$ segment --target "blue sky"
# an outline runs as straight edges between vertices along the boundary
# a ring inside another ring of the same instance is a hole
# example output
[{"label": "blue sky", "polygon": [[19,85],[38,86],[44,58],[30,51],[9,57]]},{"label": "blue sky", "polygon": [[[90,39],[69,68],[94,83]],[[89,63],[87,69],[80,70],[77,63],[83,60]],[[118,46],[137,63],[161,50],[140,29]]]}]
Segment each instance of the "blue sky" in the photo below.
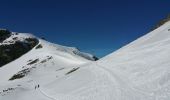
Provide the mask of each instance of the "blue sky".
[{"label": "blue sky", "polygon": [[13,31],[20,32],[24,32],[33,33],[38,36],[44,37],[49,41],[59,44],[69,46],[73,46],[77,47],[81,50],[87,52],[92,53],[100,57],[102,57],[116,50],[130,42],[145,34],[150,31],[157,22],[163,18],[170,14],[170,0],[0,0],[0,28],[6,28]]}]

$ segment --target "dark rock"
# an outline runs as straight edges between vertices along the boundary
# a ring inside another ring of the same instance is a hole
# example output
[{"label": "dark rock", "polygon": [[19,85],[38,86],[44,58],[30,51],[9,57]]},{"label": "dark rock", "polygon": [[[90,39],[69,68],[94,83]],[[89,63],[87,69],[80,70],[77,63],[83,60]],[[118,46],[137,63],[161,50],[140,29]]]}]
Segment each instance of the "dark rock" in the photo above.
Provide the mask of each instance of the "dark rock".
[{"label": "dark rock", "polygon": [[6,64],[20,57],[24,54],[31,50],[31,49],[37,45],[39,41],[35,38],[26,38],[25,41],[20,41],[18,40],[11,44],[7,45],[0,45],[0,67],[1,67]]},{"label": "dark rock", "polygon": [[39,49],[43,47],[40,43],[38,46],[37,45],[35,49]]},{"label": "dark rock", "polygon": [[153,29],[153,30],[161,26],[167,22],[170,21],[170,15],[167,16],[167,17],[159,21]]},{"label": "dark rock", "polygon": [[2,42],[9,37],[10,37],[11,33],[9,30],[4,29],[0,29],[0,42]]}]

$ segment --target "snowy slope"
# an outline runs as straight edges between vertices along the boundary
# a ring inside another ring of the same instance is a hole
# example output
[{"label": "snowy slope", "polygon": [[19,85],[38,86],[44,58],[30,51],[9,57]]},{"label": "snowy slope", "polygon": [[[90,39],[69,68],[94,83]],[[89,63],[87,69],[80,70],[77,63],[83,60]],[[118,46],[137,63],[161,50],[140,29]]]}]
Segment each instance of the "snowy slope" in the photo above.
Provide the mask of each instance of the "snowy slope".
[{"label": "snowy slope", "polygon": [[[13,100],[14,97],[17,100],[19,99],[23,100],[21,96],[20,93],[24,93],[30,92],[34,94],[35,93],[30,91],[35,90],[35,86],[38,83],[42,85],[47,85],[52,82],[57,80],[65,76],[73,71],[78,69],[79,67],[78,66],[86,64],[96,60],[96,57],[90,54],[81,52],[77,49],[73,47],[68,47],[55,44],[47,42],[47,41],[40,39],[37,38],[39,42],[33,49],[19,58],[5,65],[0,68],[0,74],[1,78],[0,85],[0,99],[6,100]],[[25,33],[17,33],[17,35],[14,31],[10,37],[3,41],[0,45],[6,45],[15,44],[16,40],[16,36],[17,37],[17,41],[25,41],[26,38],[36,38],[35,36]],[[19,95],[18,99],[17,98],[17,93],[19,93]],[[30,99],[25,96],[23,98],[28,99]]]},{"label": "snowy slope", "polygon": [[130,86],[131,87],[140,92],[145,94],[149,98],[144,100],[169,100],[170,98],[170,22],[167,22],[162,26],[146,35],[140,38],[126,46],[117,51],[102,59],[98,62],[98,64],[107,68],[114,73],[117,73],[120,77],[122,74],[122,80],[126,79],[125,83],[126,81]]},{"label": "snowy slope", "polygon": [[[0,74],[1,78],[0,85],[0,100],[169,100],[170,96],[170,22],[167,22],[162,26],[157,29],[138,39],[124,47],[113,53],[95,62],[86,59],[76,53],[72,52],[76,48],[70,48],[52,44],[43,40],[40,40],[41,48],[36,49],[36,47],[32,50],[23,56],[16,60],[0,68]],[[25,75],[21,78],[13,80],[8,80],[16,73],[20,74],[21,73]]]}]

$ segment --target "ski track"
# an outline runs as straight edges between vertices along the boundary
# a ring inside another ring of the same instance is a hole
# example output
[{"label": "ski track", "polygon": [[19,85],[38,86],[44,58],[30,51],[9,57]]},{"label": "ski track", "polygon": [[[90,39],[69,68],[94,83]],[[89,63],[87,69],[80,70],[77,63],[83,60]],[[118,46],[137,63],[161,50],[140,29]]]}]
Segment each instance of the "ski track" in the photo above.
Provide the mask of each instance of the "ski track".
[{"label": "ski track", "polygon": [[[79,50],[73,47],[68,47],[53,44],[43,40],[36,38],[40,41],[34,48],[19,58],[12,62],[4,66],[0,70],[1,81],[0,84],[0,94],[4,93],[4,97],[0,95],[0,99],[5,100],[169,100],[170,94],[170,89],[169,61],[170,61],[169,57],[170,51],[169,53],[170,44],[169,46],[170,28],[170,21],[169,21],[157,29],[138,39],[124,47],[113,53],[103,58],[96,62],[92,61],[88,59],[93,59],[93,56],[85,53],[80,52]],[[22,70],[25,76],[16,80],[10,81],[9,80],[12,76],[17,75]],[[27,37],[32,37],[32,35],[26,34],[20,34],[16,36],[21,40]],[[36,49],[37,45],[42,45],[42,48]],[[27,74],[24,70],[32,68]],[[72,70],[75,68],[81,68],[78,70]],[[34,64],[31,65],[27,65],[31,62]],[[39,60],[33,63],[35,59]],[[9,38],[8,41],[13,38]],[[62,68],[62,70],[57,70]],[[70,73],[66,75],[69,71]]]},{"label": "ski track", "polygon": [[55,98],[48,95],[43,91],[39,88],[37,90],[43,95],[51,100],[58,100],[56,99]]},{"label": "ski track", "polygon": [[[128,93],[132,93],[130,94],[132,97],[133,98],[137,98],[139,100],[144,100],[141,98],[146,97],[151,98],[150,95],[138,90],[134,88],[133,88],[132,84],[127,78],[123,76],[119,73],[106,67],[99,65],[96,61],[95,63],[97,67],[98,65],[98,68],[104,72],[109,78],[113,83],[114,85],[115,83],[117,87],[117,91],[119,95],[119,99],[117,100],[122,100],[122,97],[124,97],[124,94]],[[134,97],[133,96],[134,94],[138,95]]]}]

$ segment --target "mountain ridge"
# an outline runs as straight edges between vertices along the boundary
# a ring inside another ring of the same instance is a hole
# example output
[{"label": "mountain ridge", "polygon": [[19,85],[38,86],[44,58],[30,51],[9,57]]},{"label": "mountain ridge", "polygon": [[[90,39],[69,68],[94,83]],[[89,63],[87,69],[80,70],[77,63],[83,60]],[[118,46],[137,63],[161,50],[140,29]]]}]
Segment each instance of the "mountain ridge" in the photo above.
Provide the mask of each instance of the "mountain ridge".
[{"label": "mountain ridge", "polygon": [[[0,41],[1,39],[0,46],[0,65],[1,67],[6,64],[20,57],[26,53],[28,52],[35,47],[37,48],[35,49],[42,48],[42,45],[38,43],[40,39],[30,34],[24,33],[11,32],[8,30],[4,29],[0,29],[0,34],[1,36]],[[86,59],[96,61],[94,60],[98,60],[98,58],[90,54],[81,52],[76,48],[74,47],[66,47],[66,45],[64,49],[64,46],[61,46],[57,45],[62,48],[58,48],[58,50],[65,51],[71,54],[71,53],[77,55],[78,55],[85,58]]]},{"label": "mountain ridge", "polygon": [[120,49],[97,61],[92,61],[82,57],[78,55],[76,48],[71,48],[62,46],[55,44],[39,39],[39,44],[30,51],[14,61],[0,68],[0,74],[1,78],[0,85],[0,99],[5,100],[72,100],[169,100],[170,96],[170,53],[170,23],[169,21],[164,24],[155,30],[141,37]]}]

